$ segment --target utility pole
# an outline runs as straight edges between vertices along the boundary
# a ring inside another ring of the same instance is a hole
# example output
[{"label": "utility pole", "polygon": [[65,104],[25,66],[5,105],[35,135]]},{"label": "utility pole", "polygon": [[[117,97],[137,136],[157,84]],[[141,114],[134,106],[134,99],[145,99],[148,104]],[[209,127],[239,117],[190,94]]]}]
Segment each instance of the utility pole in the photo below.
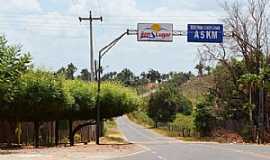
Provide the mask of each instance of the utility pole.
[{"label": "utility pole", "polygon": [[92,24],[92,22],[96,20],[97,22],[98,20],[102,22],[103,19],[101,15],[101,17],[92,17],[92,13],[90,10],[89,15],[89,16],[90,17],[86,18],[79,17],[79,21],[81,22],[82,21],[89,21],[89,28],[90,44],[90,68],[89,66],[90,70],[90,77],[88,77],[88,80],[93,81],[94,79],[94,57],[93,42]]},{"label": "utility pole", "polygon": [[100,99],[101,83],[101,72],[102,68],[101,64],[102,58],[112,47],[116,45],[116,43],[120,41],[125,35],[128,35],[128,30],[122,34],[117,38],[115,39],[110,43],[101,49],[99,50],[98,63],[98,69],[97,80],[98,88],[97,92],[96,107],[96,124],[97,122],[96,129],[96,144],[100,144],[99,140],[100,136],[100,126],[101,122],[100,111],[101,103]]},{"label": "utility pole", "polygon": [[94,71],[95,75],[95,81],[98,81],[98,76],[97,75],[98,71],[97,70],[97,64],[98,66],[97,61],[96,59],[94,62],[94,67],[95,73]]}]

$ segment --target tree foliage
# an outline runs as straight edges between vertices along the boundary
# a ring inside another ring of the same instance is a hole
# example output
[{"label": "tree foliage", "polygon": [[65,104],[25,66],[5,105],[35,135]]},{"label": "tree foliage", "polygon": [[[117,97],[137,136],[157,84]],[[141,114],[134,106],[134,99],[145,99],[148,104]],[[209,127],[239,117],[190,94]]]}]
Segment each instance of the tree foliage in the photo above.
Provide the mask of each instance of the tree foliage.
[{"label": "tree foliage", "polygon": [[159,122],[167,122],[172,121],[175,117],[176,113],[182,113],[186,115],[190,115],[192,111],[192,105],[190,101],[183,96],[179,90],[174,87],[166,86],[164,86],[151,95],[150,100],[149,98],[148,114],[156,123]]},{"label": "tree foliage", "polygon": [[35,119],[38,120],[57,119],[59,113],[64,112],[66,106],[72,103],[67,97],[67,93],[63,90],[61,79],[57,77],[53,74],[49,72],[37,70],[38,71],[29,71],[20,78],[18,85],[18,89],[15,98],[10,105],[11,110],[10,116],[16,117],[17,119],[26,120],[31,120]]},{"label": "tree foliage", "polygon": [[[29,69],[30,59],[30,54],[21,54],[20,47],[7,45],[7,42],[4,37],[0,37],[0,98],[0,118],[5,119],[23,121],[42,121],[65,120],[94,120],[96,116],[95,107],[96,107],[97,85],[96,83],[90,83],[80,80],[74,80],[74,74],[77,69],[71,62],[66,68],[63,67],[55,73],[43,70]],[[101,86],[101,108],[102,118],[110,118],[122,115],[126,113],[131,112],[142,103],[134,90],[124,87],[120,83],[104,82]],[[84,80],[88,76],[84,75]],[[132,74],[129,74],[132,78]]]},{"label": "tree foliage", "polygon": [[[238,121],[238,127],[235,127],[237,130],[246,126],[248,117],[251,125],[250,129],[250,134],[254,132],[253,136],[253,140],[258,140],[258,143],[264,141],[264,131],[267,130],[269,131],[270,127],[266,121],[269,117],[269,113],[267,113],[267,98],[261,98],[269,96],[268,83],[269,72],[263,72],[269,69],[269,44],[269,29],[270,25],[269,20],[269,14],[268,9],[270,4],[268,0],[263,0],[259,1],[253,0],[248,0],[243,3],[238,1],[230,2],[225,2],[224,7],[227,16],[224,20],[225,26],[226,29],[232,32],[232,37],[227,39],[223,44],[215,45],[204,45],[200,51],[201,58],[206,61],[217,61],[220,65],[217,67],[222,66],[225,73],[220,72],[213,73],[217,78],[217,85],[215,94],[216,98],[217,107],[222,109],[224,119]],[[220,77],[215,75],[221,75]]]},{"label": "tree foliage", "polygon": [[200,133],[201,136],[209,136],[211,131],[214,126],[213,125],[214,116],[213,115],[214,97],[210,92],[208,95],[208,96],[199,103],[197,105],[195,109],[194,116],[194,123],[196,128]]},{"label": "tree foliage", "polygon": [[152,69],[150,69],[146,75],[147,79],[149,79],[151,83],[152,82],[156,82],[161,80],[161,73],[160,75],[159,71]]},{"label": "tree foliage", "polygon": [[0,36],[0,106],[4,106],[4,103],[12,101],[14,99],[14,95],[16,90],[16,84],[21,75],[27,70],[30,65],[31,57],[29,53],[22,53],[21,48],[20,46],[10,45],[8,43],[4,36]]},{"label": "tree foliage", "polygon": [[116,75],[116,79],[121,82],[123,82],[123,83],[128,85],[128,83],[129,85],[131,81],[133,81],[135,76],[133,72],[130,70],[126,68],[124,69]]},{"label": "tree foliage", "polygon": [[[57,76],[49,72],[40,70],[34,71],[30,70],[20,78],[15,96],[13,102],[6,103],[6,107],[0,108],[1,119],[14,119],[31,121],[36,120],[64,120],[68,119],[79,120],[84,120],[95,119],[95,109],[96,103],[97,83],[89,83],[79,80],[64,80],[64,78]],[[123,115],[123,114],[131,112],[141,105],[141,101],[134,90],[125,87],[118,83],[104,82],[101,88],[101,117],[106,119]]]},{"label": "tree foliage", "polygon": [[91,73],[87,70],[89,69],[84,68],[86,69],[82,69],[79,76],[77,77],[82,80],[87,81],[90,79]]},{"label": "tree foliage", "polygon": [[72,80],[76,77],[74,75],[77,70],[77,67],[72,63],[71,63],[66,66],[68,67],[62,67],[58,70],[55,72],[59,75],[60,75],[64,76],[66,79],[70,79]]}]

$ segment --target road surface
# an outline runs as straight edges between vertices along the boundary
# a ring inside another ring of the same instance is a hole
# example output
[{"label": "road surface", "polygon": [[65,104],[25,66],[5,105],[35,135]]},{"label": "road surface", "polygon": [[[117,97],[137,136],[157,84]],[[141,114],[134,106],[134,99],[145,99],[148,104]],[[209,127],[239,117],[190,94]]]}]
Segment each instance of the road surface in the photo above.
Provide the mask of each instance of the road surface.
[{"label": "road surface", "polygon": [[204,143],[191,143],[183,142],[176,140],[172,138],[166,137],[159,135],[132,122],[128,120],[128,118],[124,116],[117,119],[117,123],[119,127],[122,131],[126,137],[128,141],[137,144],[143,148],[143,151],[138,152],[126,157],[114,159],[112,160],[270,160],[270,146],[247,145],[233,144]]}]

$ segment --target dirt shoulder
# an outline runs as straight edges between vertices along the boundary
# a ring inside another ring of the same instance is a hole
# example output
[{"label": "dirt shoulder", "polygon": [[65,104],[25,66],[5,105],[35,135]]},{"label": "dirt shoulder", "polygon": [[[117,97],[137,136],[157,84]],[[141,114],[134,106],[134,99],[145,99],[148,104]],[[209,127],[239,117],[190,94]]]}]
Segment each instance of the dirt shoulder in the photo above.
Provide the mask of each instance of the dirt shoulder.
[{"label": "dirt shoulder", "polygon": [[0,160],[18,159],[23,160],[31,159],[34,160],[67,160],[71,159],[82,160],[87,159],[100,160],[112,158],[117,158],[117,157],[135,153],[140,151],[143,149],[133,144],[106,144],[102,145],[88,144],[87,145],[79,144],[80,145],[76,145],[73,147],[63,147],[41,148],[37,149],[31,148],[20,149],[12,150],[0,150]]},{"label": "dirt shoulder", "polygon": [[60,146],[56,147],[41,147],[37,149],[33,147],[12,148],[0,149],[0,160],[8,160],[12,159],[19,160],[66,160],[100,160],[111,159],[120,157],[124,157],[138,153],[144,152],[143,148],[135,144],[128,143],[125,139],[124,135],[118,129],[114,122],[109,122],[107,127],[107,131],[105,137],[101,138],[100,141],[101,145],[97,145],[93,142],[94,143],[89,143],[85,145],[83,144],[75,144],[75,146],[71,147]]}]

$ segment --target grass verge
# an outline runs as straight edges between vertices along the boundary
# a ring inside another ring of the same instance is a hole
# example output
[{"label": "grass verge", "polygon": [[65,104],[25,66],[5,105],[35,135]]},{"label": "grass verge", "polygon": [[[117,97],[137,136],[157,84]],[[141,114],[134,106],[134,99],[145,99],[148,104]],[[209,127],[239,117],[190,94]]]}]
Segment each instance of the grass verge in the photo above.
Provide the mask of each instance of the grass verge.
[{"label": "grass verge", "polygon": [[104,125],[105,129],[105,136],[101,138],[101,142],[104,144],[120,144],[118,145],[125,144],[129,144],[127,143],[129,142],[125,141],[124,136],[120,131],[118,128],[116,123],[114,119],[110,120],[107,120]]},{"label": "grass verge", "polygon": [[[135,123],[143,126],[161,135],[169,137],[173,137],[179,140],[189,142],[220,142],[220,141],[213,137],[186,137],[174,136],[177,134],[169,132],[166,128],[155,128],[153,127],[153,123],[150,119],[149,116],[147,119],[145,114],[144,116],[143,113],[139,113],[139,114],[134,112],[134,113],[128,115],[128,118]],[[143,118],[143,119],[140,118],[144,117]]]}]

